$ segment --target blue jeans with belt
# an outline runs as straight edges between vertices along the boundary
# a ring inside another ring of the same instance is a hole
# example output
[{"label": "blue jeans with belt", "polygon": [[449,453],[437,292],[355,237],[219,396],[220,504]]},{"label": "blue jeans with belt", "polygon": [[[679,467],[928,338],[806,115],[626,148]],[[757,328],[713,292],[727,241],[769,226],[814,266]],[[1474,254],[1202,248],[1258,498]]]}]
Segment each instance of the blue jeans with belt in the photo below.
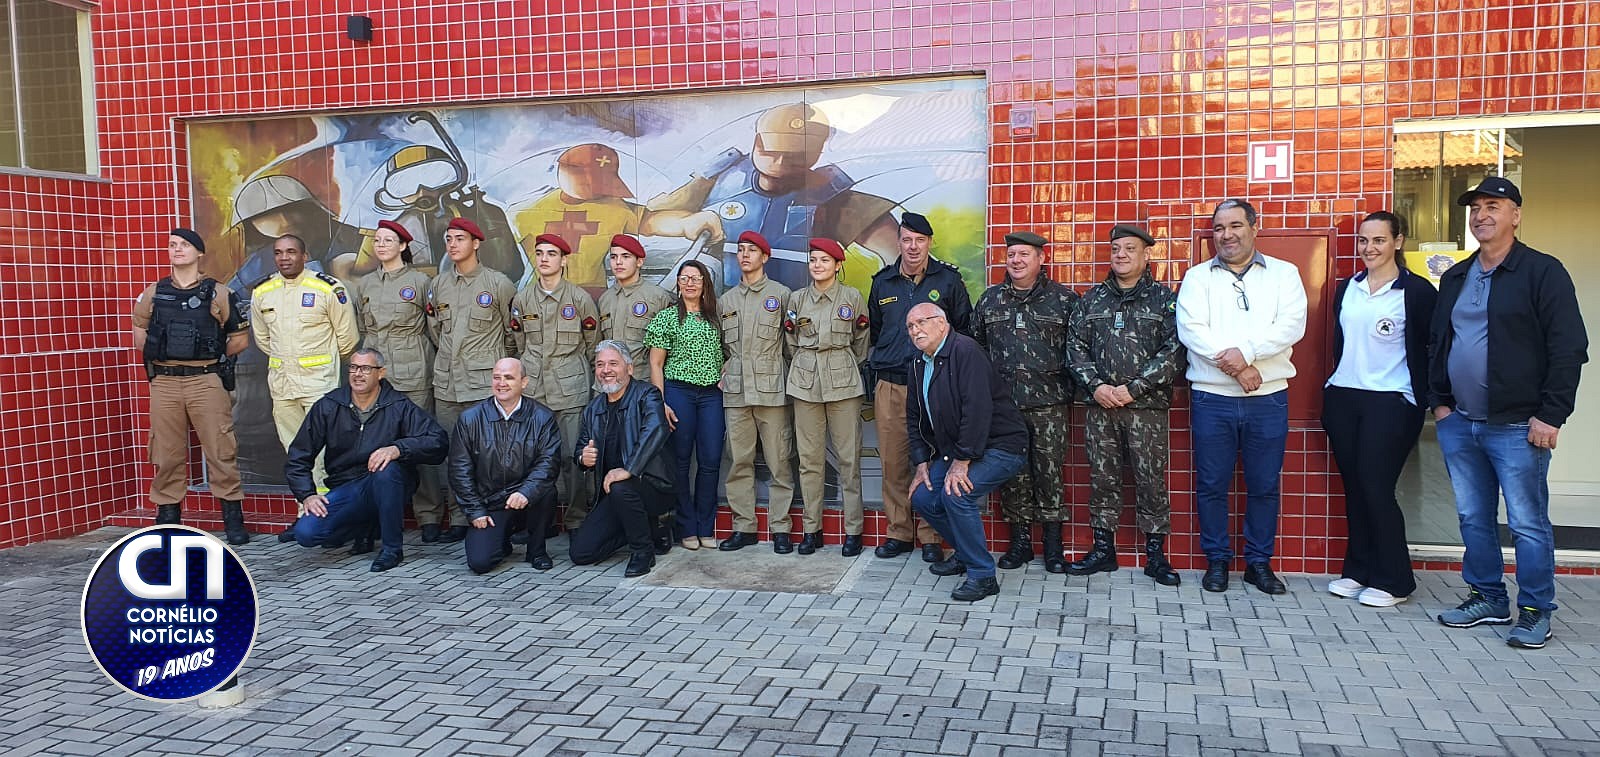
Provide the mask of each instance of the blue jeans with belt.
[{"label": "blue jeans with belt", "polygon": [[[664,400],[677,417],[677,425],[670,435],[676,457],[675,485],[677,500],[676,530],[679,538],[714,536],[721,463],[726,435],[722,392],[716,385],[700,386],[674,380],[666,380]],[[696,470],[691,483],[690,469],[691,455],[695,457]]]},{"label": "blue jeans with belt", "polygon": [[1241,457],[1247,496],[1243,529],[1247,564],[1266,564],[1273,557],[1280,505],[1280,478],[1288,431],[1288,399],[1286,390],[1262,396],[1237,397],[1192,391],[1191,418],[1194,463],[1196,474],[1196,505],[1201,534],[1201,546],[1208,560],[1231,560],[1234,554],[1229,531],[1229,497],[1235,466]]},{"label": "blue jeans with belt", "polygon": [[911,495],[911,505],[955,550],[955,556],[967,568],[967,577],[979,579],[994,577],[997,565],[988,549],[982,518],[982,508],[987,504],[989,494],[1016,476],[1025,463],[1024,455],[991,448],[969,464],[967,477],[973,485],[972,492],[954,495],[945,493],[944,486],[951,462],[947,457],[938,457],[928,463],[929,486],[919,485]]}]

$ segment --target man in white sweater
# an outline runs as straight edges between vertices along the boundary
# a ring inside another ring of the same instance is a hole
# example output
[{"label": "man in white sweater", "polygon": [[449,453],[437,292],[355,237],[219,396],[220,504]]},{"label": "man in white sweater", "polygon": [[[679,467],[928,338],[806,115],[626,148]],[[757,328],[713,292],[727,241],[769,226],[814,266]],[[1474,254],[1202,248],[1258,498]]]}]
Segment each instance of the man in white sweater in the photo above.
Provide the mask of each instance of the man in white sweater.
[{"label": "man in white sweater", "polygon": [[1241,198],[1220,202],[1212,214],[1214,257],[1187,270],[1177,296],[1177,325],[1179,338],[1189,351],[1187,377],[1192,387],[1191,418],[1196,476],[1196,501],[1202,547],[1209,563],[1201,585],[1213,593],[1227,590],[1233,553],[1228,525],[1230,487],[1236,462],[1242,455],[1247,498],[1244,525],[1246,569],[1243,579],[1267,594],[1285,594],[1286,587],[1270,570],[1280,505],[1279,482],[1288,428],[1288,380],[1295,375],[1290,349],[1305,333],[1307,300],[1297,266],[1285,260],[1267,256],[1256,249],[1257,211]]}]

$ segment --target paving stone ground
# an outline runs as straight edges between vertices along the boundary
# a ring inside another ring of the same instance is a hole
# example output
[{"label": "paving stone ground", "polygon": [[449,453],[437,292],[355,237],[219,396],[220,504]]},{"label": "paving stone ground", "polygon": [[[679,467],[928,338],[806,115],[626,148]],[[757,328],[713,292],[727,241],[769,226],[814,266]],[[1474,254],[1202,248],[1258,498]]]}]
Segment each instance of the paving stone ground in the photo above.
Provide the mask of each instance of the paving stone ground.
[{"label": "paving stone ground", "polygon": [[459,546],[423,546],[408,533],[407,563],[385,575],[368,573],[368,559],[286,545],[265,536],[240,549],[260,592],[263,626],[242,676],[247,703],[221,712],[140,700],[115,688],[91,663],[78,624],[81,588],[94,559],[126,530],[104,529],[81,537],[0,551],[0,754],[673,755],[1222,755],[1263,753],[1362,755],[1600,755],[1600,579],[1560,578],[1554,640],[1544,651],[1517,651],[1503,644],[1505,628],[1444,629],[1431,617],[1463,591],[1457,574],[1423,573],[1413,602],[1379,611],[1325,594],[1326,576],[1289,575],[1290,595],[1272,598],[1238,584],[1222,595],[1203,593],[1193,572],[1178,589],[1159,588],[1137,571],[1063,580],[1034,564],[1024,572],[1004,572],[1002,596],[970,606],[947,599],[957,580],[931,577],[916,556],[884,561],[863,555],[831,594],[655,587],[621,577],[621,561],[581,569],[565,562],[565,538],[551,542],[558,568],[539,574],[520,562],[481,578],[466,570]]}]

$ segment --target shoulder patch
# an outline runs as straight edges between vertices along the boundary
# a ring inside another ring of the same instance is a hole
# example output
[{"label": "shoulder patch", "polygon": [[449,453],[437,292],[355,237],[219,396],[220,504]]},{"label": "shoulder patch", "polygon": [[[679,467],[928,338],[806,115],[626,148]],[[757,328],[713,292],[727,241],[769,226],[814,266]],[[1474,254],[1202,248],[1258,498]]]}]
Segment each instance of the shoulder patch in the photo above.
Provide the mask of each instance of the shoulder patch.
[{"label": "shoulder patch", "polygon": [[928,298],[930,302],[937,302],[941,298],[941,294],[939,290],[933,288],[928,294]]},{"label": "shoulder patch", "polygon": [[348,304],[348,298],[346,290],[342,285],[333,287],[333,292],[339,303],[344,304]]}]

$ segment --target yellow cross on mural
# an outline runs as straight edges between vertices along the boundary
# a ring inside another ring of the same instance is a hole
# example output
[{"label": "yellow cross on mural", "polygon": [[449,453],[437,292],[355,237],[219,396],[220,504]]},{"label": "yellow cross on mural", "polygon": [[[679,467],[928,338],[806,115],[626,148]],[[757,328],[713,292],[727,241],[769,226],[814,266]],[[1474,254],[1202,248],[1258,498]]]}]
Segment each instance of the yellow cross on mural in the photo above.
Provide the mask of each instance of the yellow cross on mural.
[{"label": "yellow cross on mural", "polygon": [[596,163],[603,167],[608,165],[611,161],[609,157],[604,155],[602,155],[596,158]]}]

